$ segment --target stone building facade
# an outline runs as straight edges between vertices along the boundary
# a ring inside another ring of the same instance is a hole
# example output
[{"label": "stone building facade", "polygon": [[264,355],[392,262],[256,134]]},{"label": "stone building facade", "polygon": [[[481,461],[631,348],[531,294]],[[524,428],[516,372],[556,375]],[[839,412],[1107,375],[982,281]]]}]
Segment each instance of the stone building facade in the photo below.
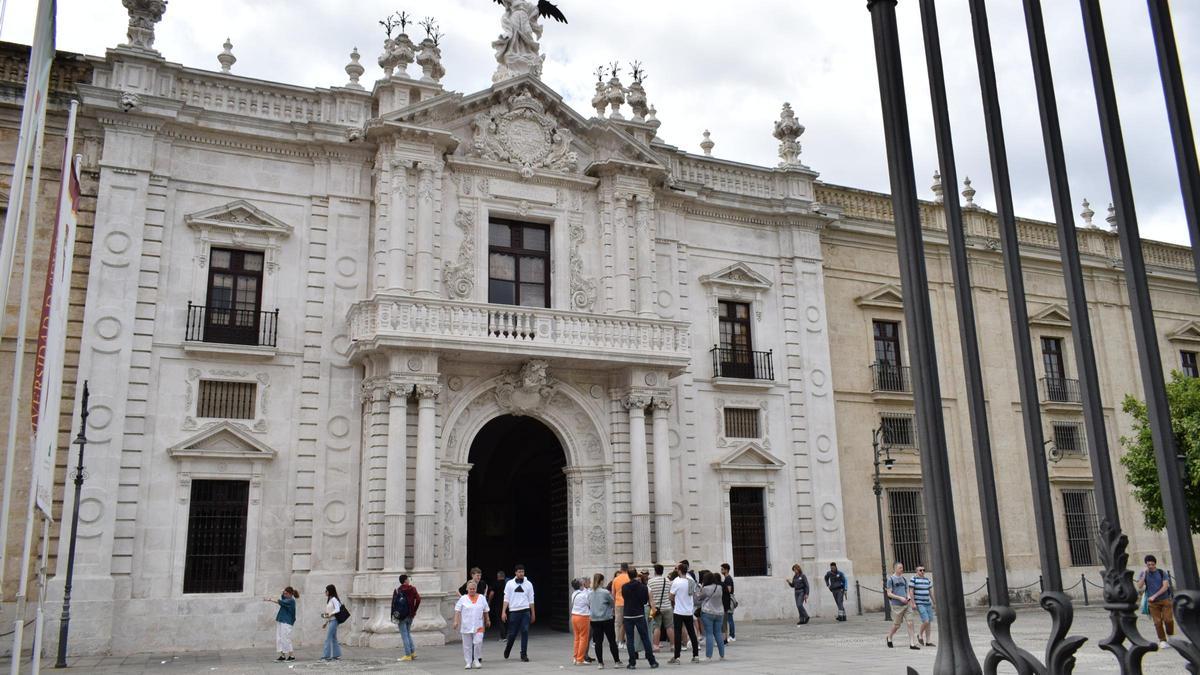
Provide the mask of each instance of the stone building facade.
[{"label": "stone building facade", "polygon": [[[550,623],[564,620],[569,578],[688,557],[696,570],[733,562],[744,619],[791,617],[792,597],[780,581],[800,561],[816,583],[829,562],[872,579],[878,559],[864,421],[911,408],[911,398],[872,379],[872,320],[898,318],[900,302],[887,196],[825,184],[799,158],[802,127],[786,104],[774,128],[782,162],[765,168],[687,152],[664,141],[641,81],[599,80],[588,117],[572,109],[540,80],[539,25],[507,5],[492,85],[467,95],[443,89],[440,46],[390,32],[378,61],[384,75],[367,89],[356,50],[344,86],[308,88],[238,77],[228,44],[216,72],[167,62],[152,44],[165,2],[131,3],[128,42],[86,62],[87,77],[71,85],[82,102],[81,135],[95,213],[79,331],[77,379],[91,382],[90,444],[72,611],[72,647],[81,652],[243,647],[271,643],[273,616],[261,600],[289,584],[301,590],[299,637],[317,642],[322,589],[335,583],[354,613],[345,638],[356,644],[396,645],[387,605],[397,574],[410,573],[425,599],[414,626],[421,641],[441,642],[457,588],[473,564],[493,573],[525,563]],[[1087,230],[1103,312],[1095,322],[1127,336],[1112,235]],[[1184,288],[1186,249],[1154,244],[1163,273],[1164,335],[1200,307]],[[952,446],[964,479],[958,495],[968,575],[983,569],[972,512],[969,449],[962,430]],[[1058,304],[1049,225],[1022,223],[1043,283],[1034,290],[1048,308]],[[1014,541],[1028,517],[1022,500],[1008,506],[1014,570],[1030,573],[1037,562]],[[995,270],[990,214],[972,211],[981,270]],[[899,451],[888,487],[920,487],[914,453]],[[1074,456],[1055,468],[1068,482],[1087,480]],[[1138,551],[1162,546],[1127,516]],[[1002,298],[995,274],[979,279],[981,297]],[[829,594],[817,591],[811,601],[817,614],[830,612]],[[946,314],[942,347],[953,351],[953,316]],[[1012,351],[999,340],[991,375]],[[62,559],[48,597],[62,597]],[[930,235],[939,238],[935,207],[928,204]],[[1061,335],[1061,316],[1040,316]],[[1019,454],[1020,438],[1008,434],[1003,443]],[[935,288],[948,312],[949,285]],[[1112,411],[1114,435],[1128,423]],[[1023,471],[1003,474],[1019,487]]]}]

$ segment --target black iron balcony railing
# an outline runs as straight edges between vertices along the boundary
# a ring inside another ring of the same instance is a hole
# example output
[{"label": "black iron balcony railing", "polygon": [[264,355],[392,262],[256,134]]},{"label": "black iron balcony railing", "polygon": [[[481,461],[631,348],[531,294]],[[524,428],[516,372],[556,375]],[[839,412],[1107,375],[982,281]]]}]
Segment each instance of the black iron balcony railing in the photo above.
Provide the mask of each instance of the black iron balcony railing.
[{"label": "black iron balcony railing", "polygon": [[911,392],[910,367],[897,365],[885,362],[876,362],[870,366],[873,382],[872,391],[896,392]]},{"label": "black iron balcony railing", "polygon": [[714,373],[716,377],[762,380],[774,380],[772,351],[755,351],[714,346],[712,350]]},{"label": "black iron balcony railing", "polygon": [[1081,403],[1081,396],[1078,380],[1058,377],[1046,377],[1041,379],[1043,401],[1056,402]]},{"label": "black iron balcony railing", "polygon": [[277,346],[278,309],[271,312],[255,310],[236,309],[228,307],[195,305],[189,301],[187,311],[187,319],[185,340],[201,342],[273,347]]}]

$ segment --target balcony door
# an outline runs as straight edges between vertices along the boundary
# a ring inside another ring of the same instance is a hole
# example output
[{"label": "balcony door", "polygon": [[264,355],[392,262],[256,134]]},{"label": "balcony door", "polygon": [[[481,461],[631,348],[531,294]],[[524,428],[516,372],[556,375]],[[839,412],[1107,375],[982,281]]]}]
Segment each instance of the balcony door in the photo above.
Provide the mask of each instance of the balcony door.
[{"label": "balcony door", "polygon": [[1052,401],[1070,401],[1066,377],[1063,350],[1063,340],[1059,338],[1042,337],[1041,341],[1047,398]]},{"label": "balcony door", "polygon": [[898,321],[873,320],[873,331],[875,354],[875,388],[884,391],[906,391],[902,368],[900,341],[900,325]]},{"label": "balcony door", "polygon": [[751,329],[751,308],[749,303],[720,300],[718,309],[719,329],[719,374],[724,377],[745,378],[755,378]]},{"label": "balcony door", "polygon": [[204,324],[205,329],[204,338],[207,342],[254,345],[259,343],[261,298],[264,257],[262,253],[229,249],[212,248],[210,256],[209,275]]}]

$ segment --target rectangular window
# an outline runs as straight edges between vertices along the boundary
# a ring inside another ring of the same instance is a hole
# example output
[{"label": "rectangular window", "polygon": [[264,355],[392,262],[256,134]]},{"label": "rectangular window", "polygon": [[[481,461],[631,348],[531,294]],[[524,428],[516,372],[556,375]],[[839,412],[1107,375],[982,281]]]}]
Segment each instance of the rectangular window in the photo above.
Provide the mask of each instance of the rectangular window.
[{"label": "rectangular window", "polygon": [[236,593],[243,591],[249,482],[234,480],[193,480],[191,486],[183,593]]},{"label": "rectangular window", "polygon": [[213,380],[199,380],[196,416],[204,418],[255,419],[255,402],[257,387],[254,382],[236,382]]},{"label": "rectangular window", "polygon": [[733,558],[733,568],[739,571],[739,576],[764,576],[768,575],[766,524],[764,505],[764,488],[732,487],[729,492]]},{"label": "rectangular window", "polygon": [[755,379],[755,368],[751,327],[751,305],[747,303],[720,300],[718,304],[719,334],[718,376],[725,377]]},{"label": "rectangular window", "polygon": [[1065,367],[1063,359],[1063,340],[1060,338],[1041,337],[1041,341],[1044,371],[1046,379],[1056,379],[1060,380],[1065,379]]},{"label": "rectangular window", "polygon": [[914,570],[919,566],[928,564],[926,520],[923,505],[921,489],[888,489],[888,523],[894,559],[888,565],[897,562],[904,564],[906,570]]},{"label": "rectangular window", "polygon": [[873,320],[873,328],[875,351],[875,360],[877,364],[885,365],[898,368],[902,365],[901,358],[899,330],[900,326],[899,322],[893,321]]},{"label": "rectangular window", "polygon": [[1086,444],[1082,424],[1077,422],[1052,422],[1054,449],[1062,456],[1081,456],[1086,455]]},{"label": "rectangular window", "polygon": [[1192,377],[1200,377],[1200,365],[1198,365],[1197,352],[1191,351],[1181,351],[1181,365],[1183,373],[1187,376]]},{"label": "rectangular window", "polygon": [[263,253],[229,249],[213,248],[210,252],[208,285],[204,324],[204,341],[252,345],[260,344],[261,300],[264,257]]},{"label": "rectangular window", "polygon": [[910,413],[882,413],[880,420],[880,425],[882,440],[885,445],[896,447],[917,447],[917,440],[914,415]]},{"label": "rectangular window", "polygon": [[538,225],[493,218],[489,223],[489,280],[488,295],[490,303],[546,308],[550,306],[550,234],[548,225]]},{"label": "rectangular window", "polygon": [[1062,492],[1068,544],[1072,566],[1091,566],[1097,564],[1098,527],[1093,490],[1065,490]]},{"label": "rectangular window", "polygon": [[760,438],[761,434],[759,426],[759,408],[724,408],[725,436],[729,438]]}]

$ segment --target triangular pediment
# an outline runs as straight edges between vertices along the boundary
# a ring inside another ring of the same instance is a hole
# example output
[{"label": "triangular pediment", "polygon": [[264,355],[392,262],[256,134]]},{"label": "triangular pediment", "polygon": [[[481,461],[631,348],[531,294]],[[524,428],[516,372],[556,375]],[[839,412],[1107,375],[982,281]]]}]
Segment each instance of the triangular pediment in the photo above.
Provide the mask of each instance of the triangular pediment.
[{"label": "triangular pediment", "polygon": [[855,299],[856,305],[861,306],[903,310],[903,298],[901,288],[894,284],[885,284]]},{"label": "triangular pediment", "polygon": [[719,470],[737,470],[770,471],[779,470],[785,466],[784,462],[756,442],[750,442],[737,448],[712,465]]},{"label": "triangular pediment", "polygon": [[1176,327],[1176,329],[1167,334],[1168,340],[1179,342],[1187,342],[1200,343],[1200,322],[1192,320],[1183,323]]},{"label": "triangular pediment", "polygon": [[227,421],[223,421],[207,428],[195,435],[168,449],[168,455],[175,458],[200,458],[245,459],[249,460],[264,459],[269,460],[275,458],[276,452],[256,438],[243,426]]},{"label": "triangular pediment", "polygon": [[1029,320],[1030,325],[1040,325],[1058,327],[1065,327],[1069,328],[1071,324],[1070,319],[1069,311],[1065,306],[1056,304],[1048,307],[1034,314]]},{"label": "triangular pediment", "polygon": [[734,286],[764,290],[772,287],[772,280],[757,272],[745,263],[739,262],[708,275],[700,276],[701,283],[707,285],[717,285]]},{"label": "triangular pediment", "polygon": [[238,199],[229,203],[185,216],[185,222],[192,228],[214,227],[279,235],[286,237],[291,235],[293,227],[269,214],[245,200]]}]

